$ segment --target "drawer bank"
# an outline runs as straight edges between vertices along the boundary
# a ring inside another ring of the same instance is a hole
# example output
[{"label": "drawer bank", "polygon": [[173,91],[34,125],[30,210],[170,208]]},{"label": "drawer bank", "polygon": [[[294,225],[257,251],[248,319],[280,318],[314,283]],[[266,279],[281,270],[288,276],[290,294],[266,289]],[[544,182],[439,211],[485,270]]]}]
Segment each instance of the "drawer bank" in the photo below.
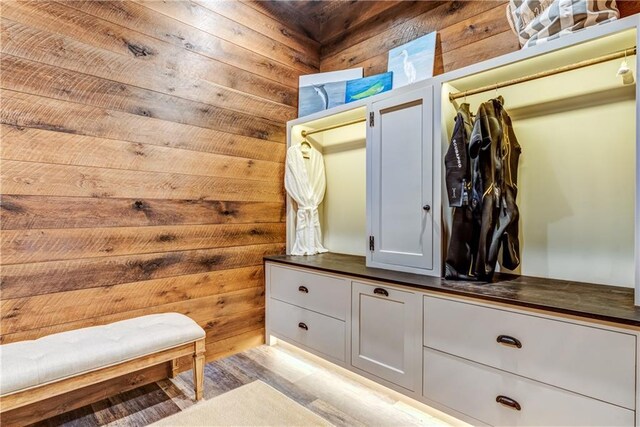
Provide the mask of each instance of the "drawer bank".
[{"label": "drawer bank", "polygon": [[587,426],[638,425],[638,336],[640,332],[640,309],[634,306],[632,289],[524,277],[504,276],[489,284],[450,282],[437,278],[365,267],[364,257],[328,253],[311,257],[277,256],[265,258],[267,299],[267,338],[276,337],[406,395],[475,425],[566,425]]}]

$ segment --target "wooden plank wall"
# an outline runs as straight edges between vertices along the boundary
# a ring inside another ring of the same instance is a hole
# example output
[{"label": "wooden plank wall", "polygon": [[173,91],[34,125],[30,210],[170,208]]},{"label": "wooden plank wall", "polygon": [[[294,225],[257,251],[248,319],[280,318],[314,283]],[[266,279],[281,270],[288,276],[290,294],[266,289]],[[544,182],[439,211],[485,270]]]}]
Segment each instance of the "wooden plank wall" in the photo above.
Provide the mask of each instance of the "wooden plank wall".
[{"label": "wooden plank wall", "polygon": [[[373,6],[366,2],[357,2],[324,25],[322,39],[320,71],[330,71],[353,67],[364,67],[365,76],[386,72],[388,53],[390,49],[433,31],[438,31],[438,35],[434,73],[439,74],[505,54],[519,49],[517,37],[510,29],[505,13],[508,0],[487,0],[483,1],[427,1],[375,2],[381,4]],[[617,4],[623,17],[640,12],[640,1],[619,0]],[[374,6],[380,12],[372,16],[365,13]]]},{"label": "wooden plank wall", "polygon": [[[319,70],[319,44],[248,4],[235,1],[196,1],[2,1],[1,92],[2,181],[1,218],[1,342],[5,344],[66,330],[153,313],[176,311],[190,316],[206,329],[208,361],[263,343],[264,323],[263,255],[283,253],[285,240],[283,176],[285,122],[297,116],[297,76]],[[167,371],[151,369],[143,381],[148,382]],[[140,374],[130,384],[140,385]]]}]

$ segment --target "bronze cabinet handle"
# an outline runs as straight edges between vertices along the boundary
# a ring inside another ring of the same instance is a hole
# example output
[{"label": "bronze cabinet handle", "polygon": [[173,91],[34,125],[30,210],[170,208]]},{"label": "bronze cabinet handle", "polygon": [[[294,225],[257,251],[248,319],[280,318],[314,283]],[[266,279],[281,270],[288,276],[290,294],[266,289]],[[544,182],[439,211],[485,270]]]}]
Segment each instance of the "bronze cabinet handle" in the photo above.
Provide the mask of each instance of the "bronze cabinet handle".
[{"label": "bronze cabinet handle", "polygon": [[517,339],[513,337],[506,335],[499,335],[496,340],[499,343],[507,346],[519,348],[522,348],[522,343]]},{"label": "bronze cabinet handle", "polygon": [[496,397],[496,402],[501,404],[502,405],[518,411],[521,411],[521,405],[516,401],[515,400],[508,397],[506,396],[500,395]]},{"label": "bronze cabinet handle", "polygon": [[308,326],[305,323],[301,322],[298,324],[299,329],[300,328],[306,330],[308,330]]},{"label": "bronze cabinet handle", "polygon": [[389,295],[388,291],[382,288],[375,288],[374,290],[374,294],[382,295],[386,297],[390,296]]},{"label": "bronze cabinet handle", "polygon": [[309,292],[307,287],[303,286],[299,286],[298,289],[299,291],[303,293],[307,293]]}]

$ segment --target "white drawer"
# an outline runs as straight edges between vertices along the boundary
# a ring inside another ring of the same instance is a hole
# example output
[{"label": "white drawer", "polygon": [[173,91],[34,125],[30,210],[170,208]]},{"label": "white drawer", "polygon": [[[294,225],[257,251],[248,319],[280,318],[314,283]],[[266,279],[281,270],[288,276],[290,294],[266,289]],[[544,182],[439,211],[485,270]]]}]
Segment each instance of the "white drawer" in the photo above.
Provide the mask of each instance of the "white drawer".
[{"label": "white drawer", "polygon": [[[491,425],[516,426],[536,425],[543,426],[632,426],[634,422],[634,412],[620,407],[484,366],[448,354],[424,348],[424,373],[423,396]],[[520,407],[519,411],[496,401],[500,395],[516,402]]]},{"label": "white drawer", "polygon": [[315,311],[344,321],[350,300],[349,280],[272,265],[270,265],[270,297]]},{"label": "white drawer", "polygon": [[270,327],[272,331],[303,345],[340,361],[345,361],[345,322],[292,305],[276,300],[271,298],[269,308]]},{"label": "white drawer", "polygon": [[[635,385],[636,339],[633,335],[609,331],[603,329],[489,308],[463,302],[458,302],[432,297],[424,297],[424,345],[439,350],[477,362],[593,397],[631,409],[635,409]],[[521,347],[498,343],[499,336],[518,339]]]}]

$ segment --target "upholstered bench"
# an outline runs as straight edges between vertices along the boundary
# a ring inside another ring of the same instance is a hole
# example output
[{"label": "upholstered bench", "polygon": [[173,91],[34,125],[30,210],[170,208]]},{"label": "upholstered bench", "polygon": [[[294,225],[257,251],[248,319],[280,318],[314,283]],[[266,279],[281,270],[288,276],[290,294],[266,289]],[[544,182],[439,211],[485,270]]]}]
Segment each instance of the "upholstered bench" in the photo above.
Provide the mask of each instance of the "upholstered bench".
[{"label": "upholstered bench", "polygon": [[101,326],[84,328],[46,336],[35,340],[12,343],[0,346],[0,412],[6,412],[45,399],[155,365],[172,361],[172,376],[176,373],[176,359],[185,356],[193,356],[193,367],[196,400],[202,399],[203,392],[204,346],[205,331],[189,317],[176,313],[164,313],[133,318]]}]

